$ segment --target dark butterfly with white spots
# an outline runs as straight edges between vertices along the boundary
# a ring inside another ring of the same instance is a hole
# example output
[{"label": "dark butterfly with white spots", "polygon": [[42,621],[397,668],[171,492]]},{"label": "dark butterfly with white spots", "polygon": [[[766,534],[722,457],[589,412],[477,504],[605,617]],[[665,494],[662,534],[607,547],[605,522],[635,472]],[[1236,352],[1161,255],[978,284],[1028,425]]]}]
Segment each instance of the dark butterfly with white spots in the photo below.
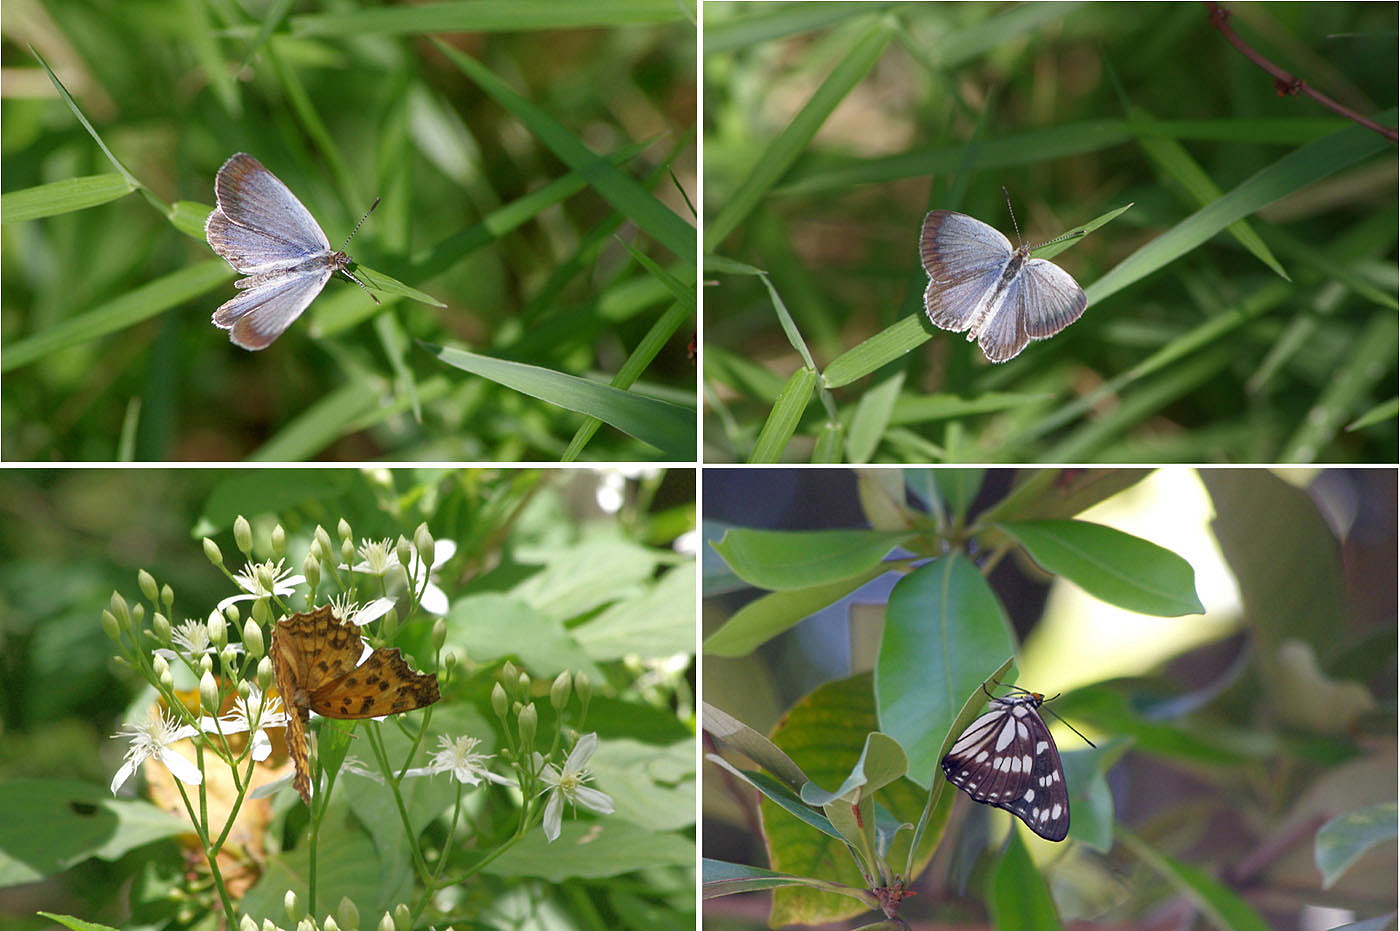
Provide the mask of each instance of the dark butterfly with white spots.
[{"label": "dark butterfly with white spots", "polygon": [[994,708],[976,719],[961,735],[940,763],[947,779],[978,802],[1007,810],[1018,817],[1036,834],[1050,841],[1062,841],[1067,835],[1070,822],[1069,799],[1060,757],[1053,738],[1037,710],[1046,700],[1043,694],[1016,688],[1016,693],[1001,697],[990,696]]}]

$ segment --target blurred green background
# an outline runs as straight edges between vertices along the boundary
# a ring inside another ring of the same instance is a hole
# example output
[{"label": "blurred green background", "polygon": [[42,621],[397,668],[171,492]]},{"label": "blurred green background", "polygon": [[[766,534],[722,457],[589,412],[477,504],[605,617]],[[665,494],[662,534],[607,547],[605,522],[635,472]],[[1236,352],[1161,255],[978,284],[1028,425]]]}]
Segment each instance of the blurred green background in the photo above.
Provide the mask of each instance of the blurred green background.
[{"label": "blurred green background", "polygon": [[[693,425],[695,370],[688,348],[694,329],[695,37],[693,6],[662,0],[575,4],[492,2],[417,5],[336,4],[315,12],[285,3],[86,2],[47,0],[7,5],[3,118],[3,453],[6,460],[520,460],[673,458],[613,427],[584,424],[578,378],[662,401],[667,415]],[[202,229],[218,166],[239,150],[254,155],[304,202],[337,249],[376,195],[384,199],[348,249],[366,273],[395,279],[445,306],[379,291],[382,307],[339,276],[276,343],[258,354],[236,348],[208,319],[234,293],[234,272],[206,246]],[[27,43],[48,63],[131,181],[127,183],[55,90]],[[470,361],[433,354],[440,345],[531,367],[483,374]],[[512,384],[512,372],[546,376],[544,384]],[[43,185],[97,176],[75,188]]]},{"label": "blurred green background", "polygon": [[[704,151],[706,461],[929,462],[1395,462],[1397,454],[1396,144],[1303,96],[1279,96],[1271,77],[1221,36],[1203,4],[711,3],[703,8]],[[1001,365],[988,364],[977,347],[925,319],[918,239],[925,212],[939,207],[975,216],[1016,240],[1001,189],[1008,188],[1024,241],[1038,244],[1132,203],[1133,207],[1053,258],[1088,292],[1088,309],[1070,328]],[[1395,127],[1396,4],[1231,4],[1231,27],[1260,53],[1362,115]]]}]

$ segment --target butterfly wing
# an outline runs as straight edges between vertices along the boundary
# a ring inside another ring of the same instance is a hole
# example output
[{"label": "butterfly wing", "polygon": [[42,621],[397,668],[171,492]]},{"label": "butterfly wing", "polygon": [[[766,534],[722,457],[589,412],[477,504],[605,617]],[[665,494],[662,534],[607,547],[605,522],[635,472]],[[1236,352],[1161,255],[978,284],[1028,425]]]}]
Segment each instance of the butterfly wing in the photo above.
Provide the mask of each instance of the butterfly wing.
[{"label": "butterfly wing", "polygon": [[976,719],[958,739],[940,764],[947,779],[977,801],[1012,812],[1038,835],[1054,842],[1066,838],[1069,826],[1069,801],[1060,758],[1052,737],[1035,709],[1038,702],[1027,695],[995,700],[998,707]]},{"label": "butterfly wing", "polygon": [[219,307],[213,315],[212,322],[221,329],[230,330],[230,340],[242,348],[256,351],[267,347],[296,320],[327,283],[333,271],[328,265],[324,270],[312,273],[283,271],[240,280],[235,286],[247,289]]},{"label": "butterfly wing", "polygon": [[1025,332],[1033,339],[1045,339],[1058,333],[1081,316],[1087,305],[1086,295],[1071,275],[1053,263],[1042,259],[1033,259],[1027,262],[1017,280],[1014,308],[1023,319]]},{"label": "butterfly wing", "polygon": [[402,657],[398,648],[378,648],[363,663],[311,693],[309,697],[310,708],[323,716],[340,719],[358,719],[375,717],[418,709],[436,702],[441,698],[436,675],[415,672]]},{"label": "butterfly wing", "polygon": [[925,292],[925,309],[931,321],[939,327],[956,332],[968,330],[986,315],[988,302],[995,293],[1005,267],[1014,254],[1009,241],[996,229],[974,218],[953,211],[935,210],[926,215],[920,239],[921,260],[930,280]]},{"label": "butterfly wing", "polygon": [[330,253],[329,241],[311,214],[283,183],[251,156],[238,152],[220,168],[215,181],[217,206],[206,222],[206,237],[211,247],[239,272],[252,274],[295,265],[314,255]]}]

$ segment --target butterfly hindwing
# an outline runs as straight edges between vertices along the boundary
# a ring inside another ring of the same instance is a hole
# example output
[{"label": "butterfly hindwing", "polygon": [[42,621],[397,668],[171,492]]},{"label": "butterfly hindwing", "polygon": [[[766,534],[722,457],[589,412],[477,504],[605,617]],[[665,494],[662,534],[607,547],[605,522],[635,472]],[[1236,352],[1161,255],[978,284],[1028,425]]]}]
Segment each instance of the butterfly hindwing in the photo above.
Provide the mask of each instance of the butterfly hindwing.
[{"label": "butterfly hindwing", "polygon": [[1037,711],[1044,698],[1041,694],[1029,692],[993,699],[994,709],[977,718],[960,736],[941,763],[946,778],[977,801],[1010,811],[1041,837],[1057,842],[1067,837],[1069,822],[1069,802],[1061,761],[1053,739]]}]

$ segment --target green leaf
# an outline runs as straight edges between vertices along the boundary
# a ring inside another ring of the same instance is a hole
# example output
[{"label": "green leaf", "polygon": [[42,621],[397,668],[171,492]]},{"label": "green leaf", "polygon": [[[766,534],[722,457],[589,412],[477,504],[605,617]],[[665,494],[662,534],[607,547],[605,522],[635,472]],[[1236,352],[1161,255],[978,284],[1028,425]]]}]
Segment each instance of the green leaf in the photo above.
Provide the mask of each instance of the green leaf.
[{"label": "green leaf", "polygon": [[748,175],[705,227],[705,251],[711,252],[748,218],[789,168],[805,151],[832,112],[844,101],[877,63],[895,32],[895,20],[876,16],[831,70],[826,78],[778,137],[757,153]]},{"label": "green leaf", "polygon": [[178,836],[188,830],[188,824],[146,802],[113,798],[108,789],[77,780],[49,779],[9,780],[0,796],[0,888],[33,882],[56,874],[90,858],[114,860],[134,849],[156,840]]},{"label": "green leaf", "polygon": [[915,535],[912,531],[892,532],[858,530],[778,531],[731,529],[717,542],[711,544],[740,578],[760,588],[774,590],[806,588],[845,580],[861,575],[880,565],[889,551]]},{"label": "green leaf", "polygon": [[703,650],[707,655],[734,657],[746,655],[775,636],[789,629],[816,612],[834,603],[891,568],[882,563],[868,567],[859,574],[833,582],[772,592],[746,604],[721,627],[704,640]]},{"label": "green leaf", "polygon": [[138,187],[121,174],[108,174],[66,179],[0,195],[0,215],[5,225],[78,211],[120,199]]},{"label": "green leaf", "polygon": [[623,173],[606,158],[595,154],[547,111],[524,98],[482,64],[443,42],[433,39],[437,48],[484,91],[509,112],[574,171],[582,175],[600,196],[677,257],[692,262],[696,253],[696,230],[632,178]]},{"label": "green leaf", "polygon": [[989,905],[994,927],[1033,930],[1062,928],[1050,890],[1044,877],[1031,859],[1019,832],[1012,832],[1005,854],[999,858],[992,878]]},{"label": "green leaf", "polygon": [[1115,529],[1083,521],[1065,520],[999,524],[995,525],[1020,543],[1043,569],[1070,580],[1096,598],[1131,611],[1165,617],[1204,613],[1195,589],[1193,568],[1182,557],[1153,543]]},{"label": "green leaf", "polygon": [[514,390],[566,409],[591,416],[657,448],[665,459],[677,461],[694,461],[696,445],[695,412],[684,407],[541,367],[478,355],[461,350],[423,344],[428,351],[442,361],[459,369],[488,378]]},{"label": "green leaf", "polygon": [[876,694],[882,731],[898,740],[910,758],[910,778],[928,789],[947,735],[965,704],[986,678],[1015,652],[1010,623],[991,588],[973,564],[959,553],[935,559],[909,573],[895,585],[890,594],[876,668]]},{"label": "green leaf", "polygon": [[759,435],[749,459],[749,463],[772,463],[778,461],[792,436],[811,398],[816,382],[816,372],[804,366],[793,373],[778,396]]},{"label": "green leaf", "polygon": [[509,879],[534,876],[556,885],[571,879],[609,877],[670,866],[693,869],[696,855],[694,842],[675,833],[658,833],[611,817],[586,820],[581,810],[579,820],[565,820],[559,837],[552,843],[547,842],[542,827],[533,828],[501,856],[482,868],[484,872]]},{"label": "green leaf", "polygon": [[1323,877],[1323,889],[1330,889],[1346,870],[1369,850],[1381,844],[1393,845],[1397,837],[1397,802],[1386,802],[1353,810],[1331,820],[1320,829],[1315,837],[1314,854],[1316,864]]},{"label": "green leaf", "polygon": [[1267,931],[1269,924],[1243,898],[1201,869],[1177,860],[1146,843],[1130,832],[1119,828],[1118,840],[1147,866],[1155,871],[1200,907],[1209,921],[1217,927],[1234,931]]}]

